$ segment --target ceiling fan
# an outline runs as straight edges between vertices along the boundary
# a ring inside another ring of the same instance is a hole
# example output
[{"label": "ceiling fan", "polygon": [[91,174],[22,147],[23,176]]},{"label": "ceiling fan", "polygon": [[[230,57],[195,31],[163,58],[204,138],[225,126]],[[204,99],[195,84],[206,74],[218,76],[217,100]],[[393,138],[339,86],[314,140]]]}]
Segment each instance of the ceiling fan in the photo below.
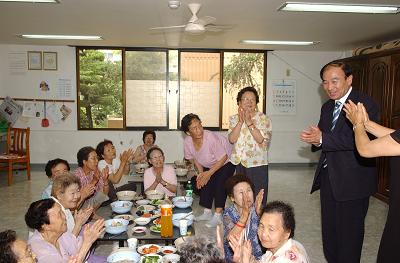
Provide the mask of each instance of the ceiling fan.
[{"label": "ceiling fan", "polygon": [[192,17],[189,20],[187,24],[174,26],[158,27],[150,28],[150,30],[168,30],[172,29],[183,28],[184,32],[191,34],[198,35],[196,34],[201,34],[207,31],[214,32],[219,32],[223,30],[230,29],[230,26],[222,25],[215,25],[216,17],[207,16],[199,18],[197,17],[197,13],[201,7],[201,4],[197,3],[189,3],[188,7],[192,13]]}]

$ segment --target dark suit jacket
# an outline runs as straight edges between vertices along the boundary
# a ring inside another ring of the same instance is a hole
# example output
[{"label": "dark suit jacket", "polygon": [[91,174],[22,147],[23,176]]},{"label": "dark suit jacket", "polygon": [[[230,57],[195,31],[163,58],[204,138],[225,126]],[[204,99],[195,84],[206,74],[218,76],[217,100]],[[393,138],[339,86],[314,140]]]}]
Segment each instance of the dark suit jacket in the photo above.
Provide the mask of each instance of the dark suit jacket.
[{"label": "dark suit jacket", "polygon": [[[323,166],[323,162],[326,157],[327,163],[327,167],[334,197],[338,201],[343,201],[354,200],[370,196],[376,192],[377,185],[375,159],[373,158],[364,158],[359,155],[356,148],[354,135],[351,122],[346,119],[343,109],[340,114],[335,127],[331,132],[331,125],[333,116],[334,100],[330,100],[323,104],[319,121],[318,126],[322,133],[322,145],[319,147],[312,146],[312,151],[322,150],[315,175],[311,193],[320,188],[320,180],[319,175]],[[378,106],[371,98],[361,93],[353,88],[348,97],[355,103],[362,102],[367,110],[370,119],[376,122],[378,121]]]}]

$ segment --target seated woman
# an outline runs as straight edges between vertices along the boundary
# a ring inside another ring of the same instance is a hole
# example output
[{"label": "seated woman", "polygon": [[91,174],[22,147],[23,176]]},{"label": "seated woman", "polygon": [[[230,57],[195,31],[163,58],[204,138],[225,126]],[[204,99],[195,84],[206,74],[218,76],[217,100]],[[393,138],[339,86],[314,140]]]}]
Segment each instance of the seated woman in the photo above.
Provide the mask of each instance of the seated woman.
[{"label": "seated woman", "polygon": [[293,208],[289,205],[280,201],[274,201],[267,204],[262,213],[258,230],[258,236],[263,247],[268,249],[258,262],[252,254],[251,241],[244,238],[245,230],[239,239],[238,237],[231,238],[230,243],[234,253],[234,262],[238,262],[245,263],[252,262],[271,263],[275,262],[284,263],[308,263],[309,259],[304,247],[298,242],[292,239],[294,235],[295,225],[295,220]]},{"label": "seated woman", "polygon": [[17,238],[15,231],[11,230],[7,230],[0,233],[0,262],[9,263],[36,263],[36,256],[31,250],[28,245],[26,241]]},{"label": "seated woman", "polygon": [[150,130],[146,130],[143,134],[143,135],[142,139],[144,144],[137,147],[133,157],[133,162],[136,163],[144,163],[148,160],[146,158],[147,156],[147,152],[153,147],[158,147],[158,146],[154,144],[156,140],[156,134],[154,131]]},{"label": "seated woman", "polygon": [[162,192],[164,192],[167,197],[175,196],[177,189],[177,179],[174,168],[172,166],[164,164],[165,158],[163,151],[159,148],[155,147],[150,149],[147,153],[147,158],[151,168],[146,169],[144,175],[144,187],[145,191],[152,190],[156,190]]},{"label": "seated woman", "polygon": [[74,175],[80,180],[81,188],[81,199],[79,207],[83,201],[83,206],[90,206],[97,210],[103,202],[107,201],[108,197],[107,195],[109,190],[108,179],[108,167],[104,168],[102,172],[97,168],[98,162],[98,157],[96,152],[94,148],[88,146],[80,149],[77,154],[78,168],[74,171]]},{"label": "seated woman", "polygon": [[31,247],[32,251],[36,254],[38,263],[49,263],[68,262],[71,256],[76,256],[76,262],[82,263],[86,261],[91,262],[105,262],[105,258],[101,257],[92,257],[86,259],[89,250],[92,245],[104,231],[104,220],[100,219],[91,225],[87,225],[84,229],[82,237],[78,237],[67,231],[67,226],[65,217],[60,205],[52,199],[44,199],[32,203],[25,215],[25,221],[29,228],[35,229],[34,233],[29,239],[28,243]]},{"label": "seated woman", "polygon": [[[196,182],[196,186],[200,191],[200,206],[204,207],[204,211],[202,215],[196,217],[196,221],[207,220],[206,226],[213,227],[222,222],[222,213],[227,196],[224,188],[226,180],[235,172],[235,166],[228,160],[232,151],[232,147],[226,138],[220,134],[206,130],[204,130],[199,116],[191,113],[184,116],[181,121],[181,130],[187,135],[184,140],[184,155],[185,159],[190,160],[195,166],[199,172]],[[211,210],[214,201],[215,211],[214,217]]]},{"label": "seated woman", "polygon": [[233,256],[233,252],[229,245],[229,241],[232,236],[239,237],[243,230],[247,231],[247,238],[251,241],[252,249],[252,255],[258,260],[263,254],[258,240],[257,231],[259,223],[259,216],[261,213],[261,208],[263,197],[263,188],[256,197],[256,201],[254,203],[253,185],[251,180],[246,175],[238,174],[229,178],[226,183],[226,189],[228,196],[232,201],[232,205],[225,210],[223,214],[224,238],[224,244],[225,260],[228,262],[232,262]]},{"label": "seated woman", "polygon": [[43,199],[50,198],[52,189],[53,181],[54,177],[56,176],[70,171],[70,167],[68,162],[65,160],[58,158],[57,159],[51,160],[48,161],[45,167],[45,171],[47,176],[50,180],[48,184],[42,193],[41,199],[42,198]]},{"label": "seated woman", "polygon": [[[78,205],[81,197],[80,188],[80,182],[78,178],[73,175],[69,173],[65,173],[55,177],[52,190],[52,197],[61,207],[61,209],[64,213],[66,219],[67,227],[67,231],[78,237],[82,227],[87,221],[93,212],[93,208],[91,207],[83,208],[78,211]],[[75,211],[73,215],[71,211]]]},{"label": "seated woman", "polygon": [[122,153],[118,159],[116,156],[116,150],[111,140],[104,140],[97,145],[96,150],[98,156],[100,160],[98,163],[98,168],[101,172],[104,168],[108,167],[109,173],[108,177],[109,187],[108,197],[112,200],[117,200],[116,192],[120,191],[129,190],[136,190],[136,183],[128,183],[128,178],[124,175],[129,175],[130,163],[133,157],[133,150],[130,149]]}]

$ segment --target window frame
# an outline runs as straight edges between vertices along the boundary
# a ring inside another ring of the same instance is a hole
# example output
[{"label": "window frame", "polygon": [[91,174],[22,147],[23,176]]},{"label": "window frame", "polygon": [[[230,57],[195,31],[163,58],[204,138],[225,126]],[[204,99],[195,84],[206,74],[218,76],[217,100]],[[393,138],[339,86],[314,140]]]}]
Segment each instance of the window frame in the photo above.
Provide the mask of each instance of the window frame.
[{"label": "window frame", "polygon": [[[106,131],[108,130],[113,131],[141,131],[149,129],[160,131],[180,131],[180,100],[181,60],[180,62],[181,52],[214,53],[219,53],[220,57],[220,88],[219,92],[220,96],[219,100],[219,127],[203,127],[209,130],[216,131],[227,131],[227,129],[222,129],[223,99],[224,55],[225,52],[244,53],[264,53],[264,63],[263,86],[262,88],[264,96],[262,97],[263,103],[262,112],[266,113],[267,76],[267,59],[269,50],[251,49],[253,50],[243,49],[218,49],[196,48],[172,48],[150,47],[127,47],[105,46],[75,46],[76,52],[76,74],[77,116],[77,130]],[[80,74],[79,51],[83,49],[121,50],[122,54],[122,78],[123,128],[80,128],[80,99],[79,95],[80,89]],[[125,51],[155,51],[159,52],[161,51],[166,53],[166,126],[126,126],[126,55]],[[170,78],[169,75],[169,50],[178,50],[178,89],[177,112],[177,129],[169,129],[169,92],[170,94],[169,85]]]}]

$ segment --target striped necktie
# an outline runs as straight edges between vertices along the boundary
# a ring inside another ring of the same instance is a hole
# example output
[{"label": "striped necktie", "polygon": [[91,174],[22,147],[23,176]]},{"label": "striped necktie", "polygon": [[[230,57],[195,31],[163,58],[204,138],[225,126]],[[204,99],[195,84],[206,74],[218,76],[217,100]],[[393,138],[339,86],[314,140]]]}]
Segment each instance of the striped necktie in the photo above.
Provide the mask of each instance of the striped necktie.
[{"label": "striped necktie", "polygon": [[338,119],[339,115],[341,111],[340,106],[341,106],[341,102],[340,101],[336,101],[333,113],[333,117],[332,121],[331,132],[334,129]]}]

